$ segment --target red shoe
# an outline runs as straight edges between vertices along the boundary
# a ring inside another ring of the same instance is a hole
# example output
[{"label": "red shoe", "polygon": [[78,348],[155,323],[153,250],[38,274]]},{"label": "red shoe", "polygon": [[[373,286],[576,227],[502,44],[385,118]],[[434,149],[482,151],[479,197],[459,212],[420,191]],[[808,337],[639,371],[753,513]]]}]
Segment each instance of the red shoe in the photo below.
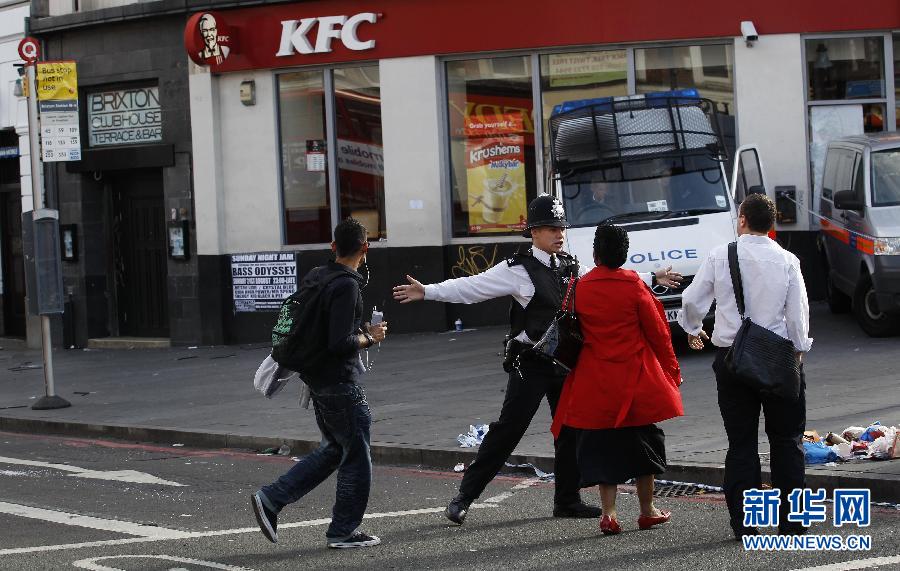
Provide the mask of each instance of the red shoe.
[{"label": "red shoe", "polygon": [[668,523],[671,518],[671,512],[667,511],[661,511],[659,516],[651,517],[653,516],[639,516],[638,521],[639,529],[644,530],[650,529],[654,526]]},{"label": "red shoe", "polygon": [[612,535],[621,533],[622,529],[619,524],[617,520],[609,516],[604,514],[600,520],[600,530],[603,534],[608,535]]}]

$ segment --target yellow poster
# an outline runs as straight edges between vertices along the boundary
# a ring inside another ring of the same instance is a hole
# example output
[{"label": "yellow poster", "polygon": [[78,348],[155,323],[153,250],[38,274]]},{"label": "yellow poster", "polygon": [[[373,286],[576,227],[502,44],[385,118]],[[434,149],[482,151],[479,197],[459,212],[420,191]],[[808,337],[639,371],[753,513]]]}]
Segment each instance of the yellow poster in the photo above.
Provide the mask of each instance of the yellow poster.
[{"label": "yellow poster", "polygon": [[[467,130],[470,135],[466,142],[466,161],[469,204],[469,229],[471,234],[486,233],[504,233],[524,230],[526,223],[525,137],[521,132],[511,133],[503,131],[521,131],[521,120],[509,122],[504,118],[495,122],[490,121],[476,129],[470,126]],[[485,136],[470,136],[476,132]]]},{"label": "yellow poster", "polygon": [[58,100],[78,100],[76,63],[72,61],[56,61],[54,62],[40,62],[36,64],[37,95],[39,101]]}]

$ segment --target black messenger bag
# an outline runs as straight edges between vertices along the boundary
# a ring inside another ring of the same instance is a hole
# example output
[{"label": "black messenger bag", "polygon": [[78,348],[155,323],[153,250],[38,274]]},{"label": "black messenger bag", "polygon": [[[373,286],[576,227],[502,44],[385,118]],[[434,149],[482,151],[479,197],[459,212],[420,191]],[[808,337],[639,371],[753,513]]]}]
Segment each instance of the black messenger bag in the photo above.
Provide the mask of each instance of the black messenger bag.
[{"label": "black messenger bag", "polygon": [[764,394],[776,396],[791,401],[796,401],[799,397],[801,378],[800,363],[796,355],[796,350],[791,341],[753,322],[749,317],[745,317],[745,307],[742,282],[737,254],[737,242],[732,242],[728,248],[729,265],[737,306],[743,322],[735,337],[733,344],[725,356],[725,365],[733,375],[746,385],[759,391]]},{"label": "black messenger bag", "polygon": [[538,355],[551,361],[567,371],[571,371],[576,365],[584,340],[579,321],[574,308],[575,288],[579,278],[571,278],[562,305],[542,338],[534,345],[533,349]]}]

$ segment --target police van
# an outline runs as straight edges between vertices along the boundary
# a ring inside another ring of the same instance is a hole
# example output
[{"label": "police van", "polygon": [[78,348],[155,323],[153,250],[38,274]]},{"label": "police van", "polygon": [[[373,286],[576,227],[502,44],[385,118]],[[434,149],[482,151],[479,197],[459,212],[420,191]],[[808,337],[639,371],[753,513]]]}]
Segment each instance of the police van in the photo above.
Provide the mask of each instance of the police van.
[{"label": "police van", "polygon": [[673,323],[681,306],[681,290],[689,284],[712,247],[736,240],[737,203],[750,193],[765,193],[763,168],[755,145],[742,146],[737,150],[730,180],[726,172],[727,155],[714,102],[700,97],[694,89],[631,96],[570,101],[556,106],[549,121],[551,145],[551,186],[563,201],[571,227],[567,232],[567,250],[589,267],[593,267],[593,239],[596,226],[605,222],[619,225],[629,233],[630,247],[626,268],[646,273],[670,266],[684,276],[682,288],[673,291],[658,284],[653,291],[663,303],[668,321]]},{"label": "police van", "polygon": [[837,139],[829,143],[825,159],[818,211],[821,231],[817,241],[826,273],[826,297],[832,312],[838,313],[852,310],[860,326],[868,335],[878,337],[896,333],[900,324],[900,133],[879,133]]}]

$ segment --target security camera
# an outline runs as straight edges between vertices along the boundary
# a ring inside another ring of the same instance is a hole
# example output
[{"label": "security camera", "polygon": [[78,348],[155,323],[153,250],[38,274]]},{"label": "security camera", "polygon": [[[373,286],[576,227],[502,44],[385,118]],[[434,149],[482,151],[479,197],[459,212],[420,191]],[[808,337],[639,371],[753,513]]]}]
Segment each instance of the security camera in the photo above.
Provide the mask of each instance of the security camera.
[{"label": "security camera", "polygon": [[752,21],[742,21],[740,25],[742,35],[748,47],[752,47],[753,43],[758,40],[758,34],[754,25]]}]

